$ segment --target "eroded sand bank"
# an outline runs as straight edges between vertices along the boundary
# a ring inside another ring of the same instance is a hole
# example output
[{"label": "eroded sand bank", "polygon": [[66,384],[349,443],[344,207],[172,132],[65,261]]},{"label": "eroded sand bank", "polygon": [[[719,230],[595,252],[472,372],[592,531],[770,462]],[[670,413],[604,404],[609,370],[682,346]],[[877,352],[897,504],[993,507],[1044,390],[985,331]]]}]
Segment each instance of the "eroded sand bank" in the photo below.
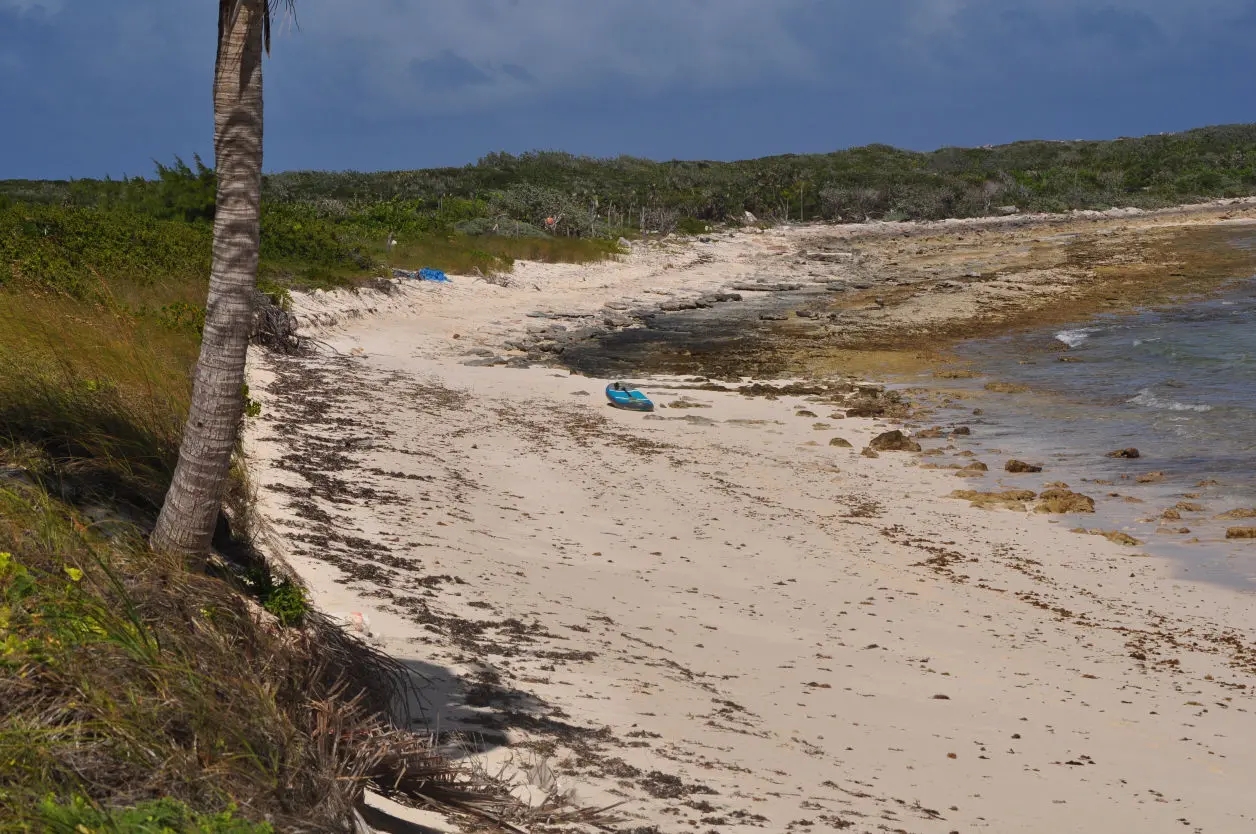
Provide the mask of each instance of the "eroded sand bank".
[{"label": "eroded sand bank", "polygon": [[[724,291],[746,281],[849,282],[858,320],[876,321],[890,288],[911,284],[885,264],[900,235],[926,232],[902,227],[891,230],[797,229],[716,238],[711,244],[640,246],[622,263],[577,268],[523,264],[506,287],[466,277],[447,285],[410,285],[391,295],[298,297],[297,312],[323,343],[315,356],[253,358],[251,388],[264,407],[247,438],[255,480],[278,546],[327,611],[365,613],[378,642],[427,678],[426,720],[469,735],[486,767],[506,763],[532,802],[557,792],[586,807],[625,801],[623,830],[656,825],[659,831],[846,830],[859,832],[1244,831],[1256,826],[1252,799],[1256,598],[1178,579],[1169,565],[1098,537],[1071,535],[1067,517],[978,509],[943,496],[962,486],[949,471],[920,469],[914,453],[858,454],[872,436],[896,425],[889,419],[843,417],[839,401],[807,396],[758,397],[681,387],[678,377],[647,380],[644,388],[667,407],[649,417],[606,408],[599,381],[550,367],[512,368],[554,352],[573,329],[620,327],[617,316]],[[1214,223],[1240,205],[1169,218],[1074,218],[1066,222],[1151,231],[1177,222]],[[853,259],[806,257],[861,234],[883,236]],[[923,273],[922,281],[955,281],[957,304],[989,283]],[[921,314],[943,320],[942,305],[918,303]],[[1002,233],[1045,235],[1016,225]]]}]

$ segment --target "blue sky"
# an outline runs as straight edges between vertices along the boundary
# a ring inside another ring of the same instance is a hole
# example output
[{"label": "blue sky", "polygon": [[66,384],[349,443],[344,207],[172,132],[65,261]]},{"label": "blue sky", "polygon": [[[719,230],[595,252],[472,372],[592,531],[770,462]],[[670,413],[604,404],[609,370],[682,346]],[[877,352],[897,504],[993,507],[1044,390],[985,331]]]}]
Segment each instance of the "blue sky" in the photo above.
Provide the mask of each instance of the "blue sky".
[{"label": "blue sky", "polygon": [[[297,0],[299,27],[281,22],[266,69],[267,169],[392,169],[464,164],[494,150],[558,149],[595,155],[728,159],[792,152],[820,152],[877,141],[917,149],[1005,142],[1025,138],[1107,138],[1256,120],[1256,0],[591,0]],[[153,159],[211,154],[210,91],[217,5],[213,0],[0,0],[0,177],[74,177],[150,173]]]}]

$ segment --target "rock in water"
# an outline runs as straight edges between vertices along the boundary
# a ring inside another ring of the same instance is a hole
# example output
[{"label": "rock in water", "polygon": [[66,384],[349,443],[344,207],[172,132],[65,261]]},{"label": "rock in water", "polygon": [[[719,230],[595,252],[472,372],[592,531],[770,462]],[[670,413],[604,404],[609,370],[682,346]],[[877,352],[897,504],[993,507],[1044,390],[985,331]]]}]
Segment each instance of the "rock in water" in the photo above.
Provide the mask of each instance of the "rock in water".
[{"label": "rock in water", "polygon": [[848,441],[840,437],[834,437],[829,442],[830,447],[848,448],[853,448],[853,445]]},{"label": "rock in water", "polygon": [[900,430],[893,430],[881,434],[873,438],[868,447],[875,451],[895,451],[920,452],[923,448],[907,436]]},{"label": "rock in water", "polygon": [[1256,539],[1256,527],[1231,527],[1227,529],[1226,536],[1227,539]]},{"label": "rock in water", "polygon": [[1005,393],[1009,394],[1024,393],[1029,391],[1029,387],[1021,384],[996,381],[988,383],[984,386],[985,390],[997,393]]},{"label": "rock in water", "polygon": [[1025,490],[1010,490],[998,493],[990,492],[981,492],[970,490],[957,490],[951,493],[950,497],[957,498],[970,501],[974,507],[987,509],[1004,508],[1020,512],[1024,512],[1026,508],[1024,502],[1035,499],[1036,495],[1033,491]]},{"label": "rock in water", "polygon": [[1095,509],[1095,503],[1094,499],[1079,493],[1063,489],[1054,489],[1043,492],[1039,497],[1040,502],[1034,511],[1041,513],[1063,514],[1076,513],[1093,513]]},{"label": "rock in water", "polygon": [[1044,471],[1041,465],[1030,464],[1016,459],[1010,459],[1005,465],[1005,470],[1010,473],[1038,473]]},{"label": "rock in water", "polygon": [[1108,453],[1106,456],[1110,458],[1121,459],[1138,459],[1142,456],[1137,448],[1130,447],[1125,449],[1116,450]]},{"label": "rock in water", "polygon": [[1133,547],[1141,546],[1144,542],[1121,531],[1112,531],[1108,532],[1100,531],[1094,531],[1099,535],[1117,544]]}]

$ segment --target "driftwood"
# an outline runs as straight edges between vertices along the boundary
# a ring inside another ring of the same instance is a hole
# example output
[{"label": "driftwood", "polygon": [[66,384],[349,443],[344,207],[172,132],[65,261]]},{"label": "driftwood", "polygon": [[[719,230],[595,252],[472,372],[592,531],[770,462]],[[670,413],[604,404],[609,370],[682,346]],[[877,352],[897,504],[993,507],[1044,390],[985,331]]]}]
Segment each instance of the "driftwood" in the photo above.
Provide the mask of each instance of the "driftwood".
[{"label": "driftwood", "polygon": [[267,294],[259,291],[254,294],[253,317],[253,325],[251,335],[252,342],[282,353],[291,354],[299,352],[303,345],[303,338],[297,334],[298,324],[297,319],[278,304]]}]

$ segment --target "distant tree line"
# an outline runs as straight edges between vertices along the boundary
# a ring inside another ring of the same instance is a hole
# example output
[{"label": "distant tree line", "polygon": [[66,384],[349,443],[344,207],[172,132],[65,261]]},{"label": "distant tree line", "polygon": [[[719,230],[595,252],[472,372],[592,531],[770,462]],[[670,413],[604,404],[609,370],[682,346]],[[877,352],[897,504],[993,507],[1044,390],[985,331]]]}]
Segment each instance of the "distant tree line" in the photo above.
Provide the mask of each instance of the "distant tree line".
[{"label": "distant tree line", "polygon": [[[985,148],[946,148],[922,154],[878,144],[824,154],[778,156],[737,162],[685,161],[658,162],[625,156],[602,160],[559,152],[495,153],[465,167],[370,173],[297,171],[264,178],[263,259],[346,268],[365,268],[367,252],[389,236],[448,240],[452,236],[613,238],[635,232],[700,230],[704,224],[741,219],[747,210],[768,223],[795,220],[846,222],[967,217],[1015,211],[1054,212],[1127,206],[1150,208],[1197,200],[1256,195],[1256,125],[1231,125],[1161,135],[1106,141],[1028,141]],[[29,229],[33,205],[134,215],[172,223],[209,225],[214,214],[214,172],[194,157],[193,163],[158,164],[154,177],[117,180],[0,181],[0,213],[8,206],[32,207],[0,226]],[[43,225],[50,228],[57,216],[43,214]]]},{"label": "distant tree line", "polygon": [[1121,206],[1157,207],[1191,200],[1256,195],[1256,124],[1202,128],[1183,133],[1104,141],[1028,141],[988,148],[947,148],[921,154],[879,144],[824,154],[778,156],[739,162],[677,161],[659,162],[629,157],[597,159],[556,152],[496,153],[466,167],[373,173],[304,171],[267,177],[265,196],[275,202],[315,203],[333,201],[348,206],[381,201],[413,202],[430,210],[451,197],[484,201],[485,208],[530,224],[561,215],[569,233],[594,234],[613,228],[664,229],[687,217],[717,223],[749,211],[769,222],[800,219],[852,222],[868,219],[933,219],[978,216],[1009,210],[1053,212]]}]

